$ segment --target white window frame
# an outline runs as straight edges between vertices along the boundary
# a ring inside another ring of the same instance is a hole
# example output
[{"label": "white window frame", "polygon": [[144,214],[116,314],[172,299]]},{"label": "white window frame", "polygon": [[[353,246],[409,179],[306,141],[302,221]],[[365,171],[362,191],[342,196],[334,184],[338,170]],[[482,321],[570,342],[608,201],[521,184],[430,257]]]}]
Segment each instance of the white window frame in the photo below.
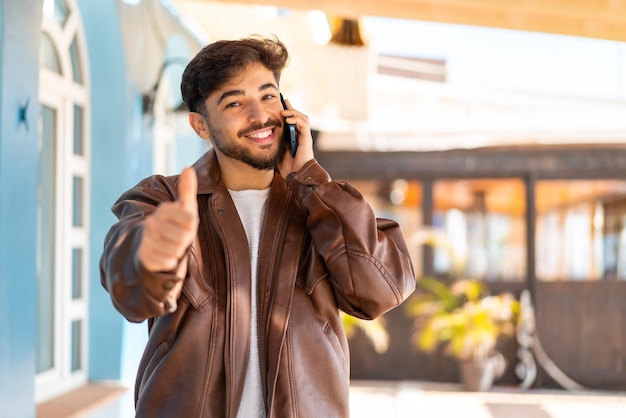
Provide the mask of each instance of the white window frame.
[{"label": "white window frame", "polygon": [[[54,318],[54,367],[37,374],[35,378],[35,402],[40,403],[85,384],[88,379],[88,326],[89,264],[90,198],[91,119],[89,75],[85,33],[75,0],[65,0],[70,15],[62,28],[53,17],[43,15],[42,31],[48,35],[56,49],[61,67],[61,75],[41,66],[39,76],[39,102],[56,110],[56,132],[57,140],[55,152],[55,209],[54,232],[55,246],[52,250],[54,259]],[[72,252],[74,248],[82,250],[81,279],[81,298],[72,298]],[[82,203],[81,212],[82,226],[73,227],[73,177],[82,178]],[[72,372],[72,323],[76,320],[81,321],[80,348],[80,369]],[[83,112],[82,155],[74,154],[74,105],[81,107]],[[73,81],[70,47],[75,38],[82,84]]]}]

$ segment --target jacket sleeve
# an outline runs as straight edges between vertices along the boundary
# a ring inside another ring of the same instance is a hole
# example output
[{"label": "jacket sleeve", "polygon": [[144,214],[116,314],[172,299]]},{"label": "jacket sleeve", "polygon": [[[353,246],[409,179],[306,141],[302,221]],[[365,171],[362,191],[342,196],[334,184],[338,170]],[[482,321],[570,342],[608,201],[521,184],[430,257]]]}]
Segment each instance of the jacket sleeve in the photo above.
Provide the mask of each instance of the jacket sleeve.
[{"label": "jacket sleeve", "polygon": [[364,319],[372,319],[397,306],[415,290],[415,275],[407,247],[398,224],[390,220],[376,218],[372,209],[357,190],[345,182],[331,181],[330,176],[315,160],[311,160],[301,169],[287,178],[288,184],[307,213],[307,227],[318,253],[324,260],[330,274],[329,279],[339,308],[349,314]]},{"label": "jacket sleeve", "polygon": [[104,247],[100,262],[101,283],[108,292],[116,309],[129,321],[139,322],[152,317],[169,313],[173,307],[170,292],[176,282],[182,280],[186,272],[186,255],[181,261],[178,267],[171,271],[155,273],[147,271],[142,265],[137,255],[143,232],[143,227],[146,216],[152,213],[162,201],[170,201],[175,199],[175,183],[165,177],[155,176],[141,182],[135,187],[124,193],[112,207],[113,212],[120,220],[111,227],[105,238]]}]

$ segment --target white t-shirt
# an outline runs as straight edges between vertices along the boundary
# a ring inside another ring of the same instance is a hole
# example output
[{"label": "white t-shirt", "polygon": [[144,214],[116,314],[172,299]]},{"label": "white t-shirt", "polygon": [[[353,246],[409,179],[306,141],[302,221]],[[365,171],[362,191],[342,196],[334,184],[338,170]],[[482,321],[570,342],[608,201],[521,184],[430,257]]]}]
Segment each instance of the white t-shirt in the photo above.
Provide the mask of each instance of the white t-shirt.
[{"label": "white t-shirt", "polygon": [[245,230],[248,241],[251,265],[251,287],[250,350],[241,402],[237,416],[239,418],[261,418],[266,416],[265,403],[263,397],[262,384],[259,360],[257,318],[257,275],[258,255],[261,227],[269,194],[269,188],[262,190],[247,190],[237,191],[229,190]]}]

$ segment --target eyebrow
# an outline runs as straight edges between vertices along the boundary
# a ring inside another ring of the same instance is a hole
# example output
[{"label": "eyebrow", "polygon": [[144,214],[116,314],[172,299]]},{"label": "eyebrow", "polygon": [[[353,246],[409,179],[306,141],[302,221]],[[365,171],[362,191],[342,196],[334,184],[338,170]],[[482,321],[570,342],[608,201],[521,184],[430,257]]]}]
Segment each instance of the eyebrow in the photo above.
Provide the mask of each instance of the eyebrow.
[{"label": "eyebrow", "polygon": [[[236,96],[244,95],[246,91],[242,90],[230,90],[225,92],[218,98],[217,105],[221,104],[223,101],[229,97]],[[268,89],[274,89],[278,92],[278,87],[273,83],[267,83],[261,86],[260,86],[258,90],[259,92]]]}]

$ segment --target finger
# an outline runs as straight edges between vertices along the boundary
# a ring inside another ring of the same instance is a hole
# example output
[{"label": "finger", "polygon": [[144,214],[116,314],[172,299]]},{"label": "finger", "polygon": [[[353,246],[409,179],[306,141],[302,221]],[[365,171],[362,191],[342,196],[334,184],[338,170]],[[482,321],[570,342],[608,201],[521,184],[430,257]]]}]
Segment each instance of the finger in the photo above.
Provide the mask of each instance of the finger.
[{"label": "finger", "polygon": [[158,221],[159,225],[155,230],[160,234],[163,232],[163,228],[167,228],[168,223],[173,227],[180,228],[180,234],[193,230],[198,216],[197,210],[193,211],[185,208],[181,202],[162,202],[152,216]]},{"label": "finger", "polygon": [[148,237],[144,236],[138,252],[138,257],[142,265],[149,271],[166,271],[175,267],[178,262],[178,258],[169,254],[164,254],[160,251],[163,245],[157,245],[157,243],[151,241]]},{"label": "finger", "polygon": [[182,227],[176,224],[170,223],[162,223],[157,231],[147,231],[147,239],[155,243],[159,250],[164,254],[179,257],[183,254],[189,244],[190,239],[194,238],[192,234],[193,230],[186,226]]},{"label": "finger", "polygon": [[151,246],[160,248],[162,251],[172,256],[179,256],[187,247],[195,234],[196,220],[192,214],[182,208],[180,203],[172,203],[168,204],[164,203],[155,213],[147,218],[145,222],[142,242]]},{"label": "finger", "polygon": [[179,195],[178,200],[184,208],[194,213],[197,212],[197,176],[194,167],[188,167],[184,169],[179,177],[178,188]]},{"label": "finger", "polygon": [[168,271],[172,270],[177,267],[180,260],[172,257],[164,257],[156,253],[145,252],[144,255],[140,254],[140,259],[141,263],[146,270],[153,272],[161,272]]}]

